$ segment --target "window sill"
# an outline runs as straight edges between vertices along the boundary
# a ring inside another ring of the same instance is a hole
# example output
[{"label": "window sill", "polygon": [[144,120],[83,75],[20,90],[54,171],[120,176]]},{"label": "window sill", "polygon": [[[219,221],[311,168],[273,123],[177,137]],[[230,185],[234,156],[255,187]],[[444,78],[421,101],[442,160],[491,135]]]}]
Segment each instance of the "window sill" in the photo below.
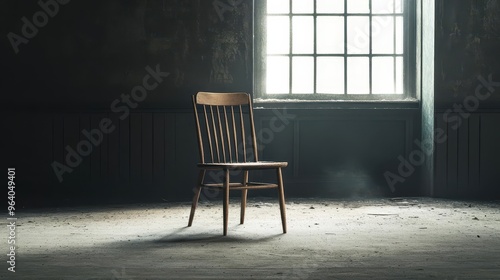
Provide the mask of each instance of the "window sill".
[{"label": "window sill", "polygon": [[413,98],[394,100],[384,100],[380,99],[376,100],[315,100],[293,99],[269,99],[257,98],[253,100],[254,105],[254,109],[420,109],[420,100]]}]

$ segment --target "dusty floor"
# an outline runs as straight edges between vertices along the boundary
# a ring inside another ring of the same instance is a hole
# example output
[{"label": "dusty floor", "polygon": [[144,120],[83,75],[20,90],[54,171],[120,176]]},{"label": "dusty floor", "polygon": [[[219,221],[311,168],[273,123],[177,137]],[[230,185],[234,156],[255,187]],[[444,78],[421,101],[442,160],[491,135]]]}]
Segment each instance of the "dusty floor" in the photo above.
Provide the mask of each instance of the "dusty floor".
[{"label": "dusty floor", "polygon": [[[190,203],[169,203],[149,205],[124,205],[105,207],[51,209],[24,211],[18,214],[16,265],[16,273],[8,272],[5,262],[0,278],[7,279],[429,279],[500,279],[500,202],[468,202],[420,198],[363,200],[288,199],[287,203],[288,233],[282,234],[277,200],[253,198],[249,202],[245,224],[239,225],[239,205],[236,198],[231,203],[229,232],[227,237],[222,236],[222,207],[219,201],[201,203],[199,207],[192,228],[186,228]],[[9,236],[3,219],[1,236]]]}]

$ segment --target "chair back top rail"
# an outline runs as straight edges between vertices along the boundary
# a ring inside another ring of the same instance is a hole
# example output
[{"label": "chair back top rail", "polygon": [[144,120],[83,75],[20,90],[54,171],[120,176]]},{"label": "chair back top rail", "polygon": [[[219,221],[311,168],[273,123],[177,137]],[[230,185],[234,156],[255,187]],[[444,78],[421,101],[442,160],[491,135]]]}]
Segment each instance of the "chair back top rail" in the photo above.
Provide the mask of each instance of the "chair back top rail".
[{"label": "chair back top rail", "polygon": [[224,106],[230,106],[245,105],[249,104],[249,94],[241,92],[235,93],[225,93],[203,92],[199,92],[196,96],[196,103],[200,105]]}]

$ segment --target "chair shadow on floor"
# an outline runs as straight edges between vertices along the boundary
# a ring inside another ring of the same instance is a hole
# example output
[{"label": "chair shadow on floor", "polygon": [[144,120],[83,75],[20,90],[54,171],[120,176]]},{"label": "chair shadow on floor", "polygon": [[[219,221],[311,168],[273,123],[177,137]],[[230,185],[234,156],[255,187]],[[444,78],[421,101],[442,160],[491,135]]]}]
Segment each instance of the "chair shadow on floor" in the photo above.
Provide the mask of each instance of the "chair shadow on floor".
[{"label": "chair shadow on floor", "polygon": [[[246,233],[246,234],[226,236],[222,236],[219,232],[215,230],[212,232],[203,231],[203,232],[198,231],[194,233],[188,233],[189,227],[182,227],[175,230],[171,233],[153,241],[155,243],[174,244],[179,243],[234,243],[232,242],[241,243],[256,243],[270,241],[283,236],[282,232],[278,234],[264,235],[259,234],[257,235],[251,236]],[[233,228],[236,228],[240,225],[238,225]]]}]

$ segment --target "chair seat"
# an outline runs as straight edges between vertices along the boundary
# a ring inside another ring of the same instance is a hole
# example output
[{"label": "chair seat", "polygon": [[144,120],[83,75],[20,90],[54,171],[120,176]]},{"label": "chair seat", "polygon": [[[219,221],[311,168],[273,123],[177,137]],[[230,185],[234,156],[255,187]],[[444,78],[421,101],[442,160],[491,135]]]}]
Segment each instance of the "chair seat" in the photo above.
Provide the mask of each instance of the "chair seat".
[{"label": "chair seat", "polygon": [[257,162],[235,163],[200,163],[196,166],[203,169],[220,169],[237,170],[242,169],[247,170],[262,169],[284,168],[289,164],[286,162],[262,161]]}]

